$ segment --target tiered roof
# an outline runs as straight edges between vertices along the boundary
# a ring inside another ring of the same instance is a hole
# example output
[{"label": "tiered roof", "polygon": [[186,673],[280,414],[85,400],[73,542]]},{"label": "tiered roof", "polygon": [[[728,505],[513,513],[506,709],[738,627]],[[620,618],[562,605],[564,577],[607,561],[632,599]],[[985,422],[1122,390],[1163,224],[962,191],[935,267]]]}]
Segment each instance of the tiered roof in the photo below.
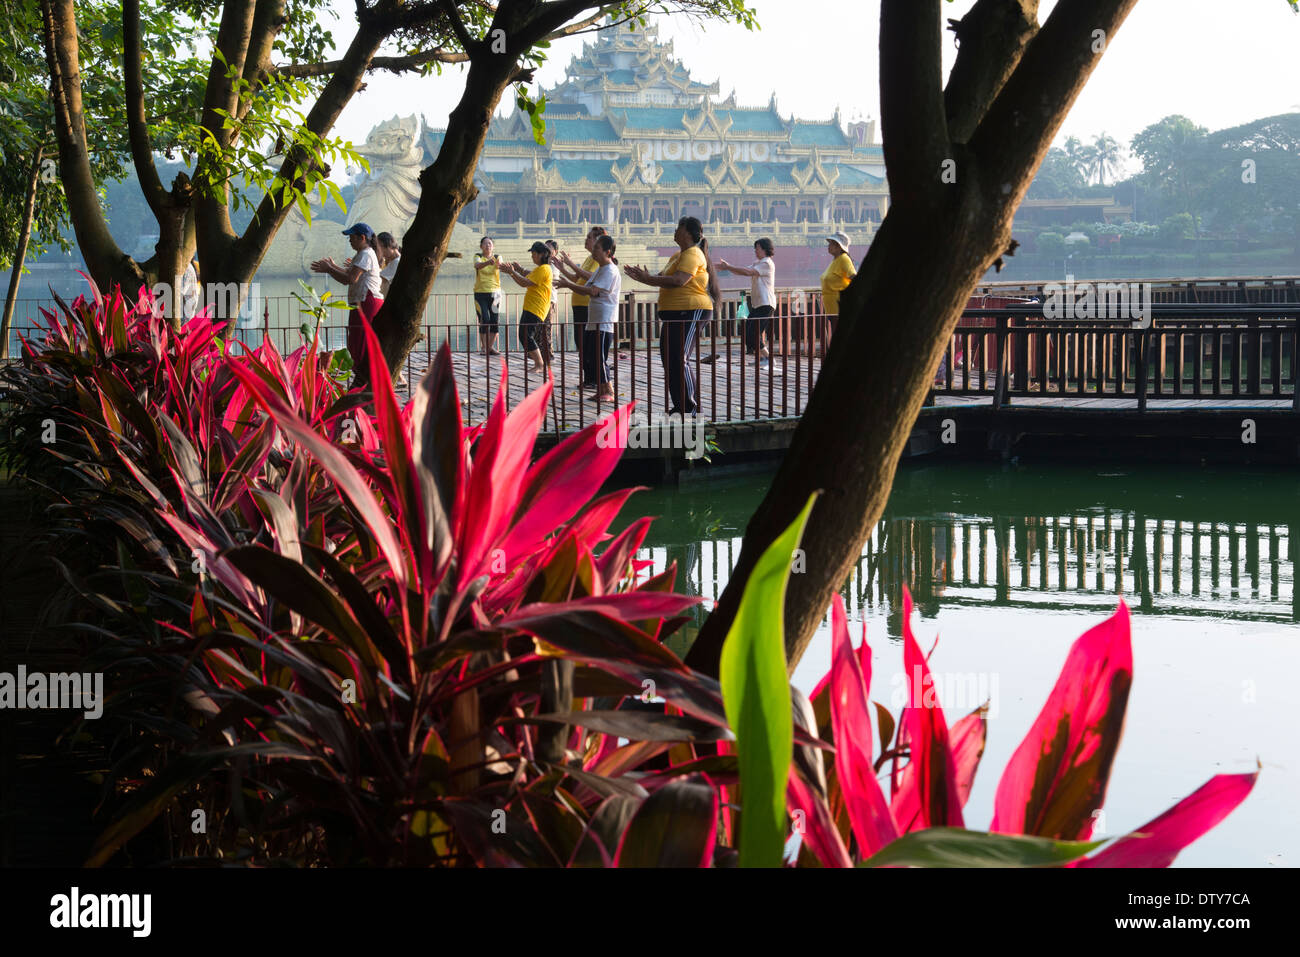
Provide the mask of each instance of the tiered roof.
[{"label": "tiered roof", "polygon": [[[781,117],[774,95],[766,107],[738,107],[734,91],[724,100],[714,101],[717,85],[693,81],[687,68],[672,57],[672,44],[659,42],[656,27],[610,30],[572,59],[566,80],[546,92],[546,145],[536,144],[528,118],[520,112],[492,119],[479,178],[482,185],[528,190],[577,188],[638,190],[659,187],[785,191],[863,189],[874,192],[884,180],[850,164],[867,165],[874,173],[881,161],[880,147],[859,145],[861,133],[852,138],[843,131],[838,110],[830,121],[817,122]],[[678,152],[679,160],[649,159],[674,154],[668,143],[703,140],[723,143],[723,153],[706,160],[693,159],[689,147]],[[623,88],[647,91],[669,100],[670,104],[619,102],[608,94]],[[736,155],[764,157],[764,161],[738,162]],[[658,140],[667,152],[655,148],[646,152]]]}]

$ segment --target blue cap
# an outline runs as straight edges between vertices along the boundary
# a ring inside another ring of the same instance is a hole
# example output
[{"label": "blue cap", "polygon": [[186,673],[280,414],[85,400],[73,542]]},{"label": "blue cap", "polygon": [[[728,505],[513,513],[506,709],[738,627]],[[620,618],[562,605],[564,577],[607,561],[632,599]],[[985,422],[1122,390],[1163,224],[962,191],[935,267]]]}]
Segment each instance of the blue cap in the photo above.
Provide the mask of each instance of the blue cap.
[{"label": "blue cap", "polygon": [[341,231],[343,235],[362,235],[373,238],[375,234],[371,227],[365,223],[358,222]]}]

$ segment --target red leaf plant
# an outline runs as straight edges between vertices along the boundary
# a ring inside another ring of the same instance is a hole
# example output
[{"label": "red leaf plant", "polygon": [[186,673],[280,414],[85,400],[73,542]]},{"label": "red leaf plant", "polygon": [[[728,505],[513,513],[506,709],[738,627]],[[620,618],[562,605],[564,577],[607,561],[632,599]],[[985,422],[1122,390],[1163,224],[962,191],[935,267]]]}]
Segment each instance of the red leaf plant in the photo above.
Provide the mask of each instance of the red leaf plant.
[{"label": "red leaf plant", "polygon": [[[870,650],[865,640],[855,652],[851,644],[842,597],[835,595],[832,606],[832,669],[814,693],[813,704],[824,731],[830,730],[836,749],[824,786],[796,765],[791,770],[789,806],[803,830],[804,854],[829,867],[852,866],[855,861],[943,860],[937,848],[952,829],[965,829],[963,811],[984,746],[986,731],[985,707],[948,726],[927,663],[911,629],[911,595],[903,588],[904,665],[908,676],[908,699],[890,746],[890,714],[877,704],[877,713],[887,722],[878,756],[872,758],[875,741],[867,695],[870,684]],[[1106,789],[1121,734],[1132,674],[1129,610],[1122,600],[1113,616],[1087,631],[1074,643],[1043,709],[1006,766],[998,783],[990,835],[980,835],[992,852],[998,833],[1076,843],[1089,841]],[[1092,844],[1074,844],[1055,860],[1070,867],[1165,867],[1183,849],[1225,818],[1250,792],[1258,774],[1219,774],[1164,814],[1085,857]],[[888,802],[878,776],[888,763]],[[1008,863],[990,852],[989,863]]]}]

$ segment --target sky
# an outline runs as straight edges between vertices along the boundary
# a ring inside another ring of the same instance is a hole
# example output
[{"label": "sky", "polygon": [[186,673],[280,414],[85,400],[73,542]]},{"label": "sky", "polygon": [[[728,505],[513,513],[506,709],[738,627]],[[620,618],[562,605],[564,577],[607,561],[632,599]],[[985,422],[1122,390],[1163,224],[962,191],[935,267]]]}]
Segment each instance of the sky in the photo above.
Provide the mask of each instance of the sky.
[{"label": "sky", "polygon": [[[1135,133],[1164,116],[1181,113],[1213,131],[1283,112],[1300,111],[1300,87],[1293,72],[1300,46],[1300,19],[1283,0],[1142,0],[1116,35],[1065,122],[1056,145],[1072,134],[1088,141],[1103,131],[1127,146]],[[658,18],[661,39],[672,39],[675,54],[701,82],[719,81],[722,98],[734,88],[739,106],[765,106],[775,91],[779,112],[805,119],[829,119],[838,105],[844,120],[879,117],[878,0],[749,0],[762,28],[751,33],[739,26],[696,22],[681,16]],[[464,88],[462,68],[446,66],[442,75],[423,78],[375,73],[339,119],[338,134],[360,143],[374,124],[395,114],[423,113],[431,126],[442,127]],[[557,41],[537,79],[546,87],[560,80],[569,61],[591,36]],[[355,30],[351,3],[335,3],[340,15],[331,28],[342,46]],[[960,18],[973,4],[973,0],[945,4],[944,17]],[[945,36],[944,72],[950,69],[955,51],[951,34]],[[1041,6],[1040,22],[1056,4],[1049,0]],[[1136,171],[1141,164],[1130,160],[1125,171]]]}]

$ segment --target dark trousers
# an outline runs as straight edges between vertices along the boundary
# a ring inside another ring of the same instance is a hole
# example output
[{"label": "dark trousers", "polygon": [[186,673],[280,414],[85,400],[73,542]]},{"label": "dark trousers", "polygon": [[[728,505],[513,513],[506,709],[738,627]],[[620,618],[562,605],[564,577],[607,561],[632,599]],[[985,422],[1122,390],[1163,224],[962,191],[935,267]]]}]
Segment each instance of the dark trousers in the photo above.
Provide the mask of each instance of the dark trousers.
[{"label": "dark trousers", "polygon": [[494,295],[490,293],[474,293],[474,298],[479,324],[480,333],[497,333],[499,328],[499,319],[497,311],[493,307]]},{"label": "dark trousers", "polygon": [[690,311],[667,310],[658,312],[661,322],[660,345],[661,359],[666,375],[671,413],[693,413],[698,411],[696,384],[688,359],[695,345],[695,340],[700,323],[708,321],[712,311],[703,309]]},{"label": "dark trousers", "polygon": [[586,384],[605,384],[611,381],[608,366],[608,354],[613,341],[613,333],[587,328],[583,336],[584,349],[583,354],[587,364],[582,372]]},{"label": "dark trousers", "polygon": [[754,352],[758,351],[761,345],[763,335],[770,332],[771,320],[774,314],[774,307],[770,306],[754,307],[745,322],[745,346],[747,351]]},{"label": "dark trousers", "polygon": [[585,332],[588,315],[588,306],[573,305],[572,309],[573,313],[573,333],[575,345],[579,354],[579,372],[581,380],[580,384],[594,382],[588,372],[590,361],[586,354],[587,348]]}]

